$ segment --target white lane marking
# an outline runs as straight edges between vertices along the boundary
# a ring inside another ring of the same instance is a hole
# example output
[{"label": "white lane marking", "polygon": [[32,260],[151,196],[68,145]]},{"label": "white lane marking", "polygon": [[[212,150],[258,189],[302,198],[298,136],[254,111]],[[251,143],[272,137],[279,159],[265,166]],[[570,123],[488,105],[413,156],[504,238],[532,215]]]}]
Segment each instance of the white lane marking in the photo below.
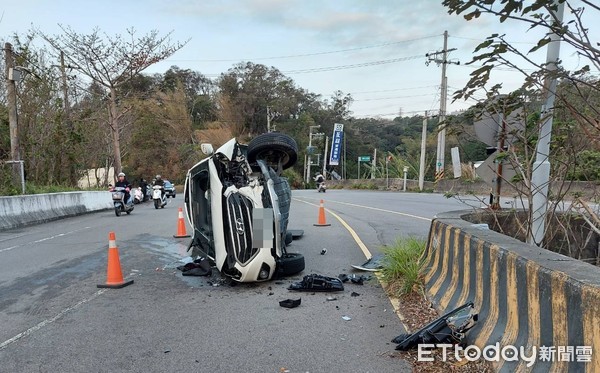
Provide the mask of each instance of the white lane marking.
[{"label": "white lane marking", "polygon": [[34,241],[23,244],[17,245],[2,249],[0,249],[0,253],[3,252],[7,251],[23,246],[34,243],[38,243],[50,240],[56,238],[79,232],[88,229],[92,228],[90,227],[84,227],[84,228],[64,233],[62,233],[52,236],[44,238]]},{"label": "white lane marking", "polygon": [[[1,351],[13,343],[20,339],[32,334],[34,332],[39,330],[45,326],[50,324],[57,320],[69,312],[74,310],[84,304],[89,302],[93,300],[108,290],[110,290],[105,288],[99,290],[88,298],[80,301],[74,305],[67,308],[63,310],[53,317],[45,320],[32,327],[1,343],[0,344],[0,351]],[[141,274],[132,272],[124,278],[127,280],[134,276],[141,276]]]},{"label": "white lane marking", "polygon": [[47,319],[28,329],[5,341],[0,344],[0,351],[4,349],[10,345],[18,340],[27,336],[49,324],[50,324],[57,320],[69,312],[90,301],[94,299],[109,289],[100,289],[90,297],[86,299],[82,300],[74,305],[63,310],[53,317],[49,319]]},{"label": "white lane marking", "polygon": [[[362,208],[369,209],[382,212],[395,214],[412,218],[424,220],[430,222],[432,221],[432,219],[415,215],[389,210],[367,206],[350,203],[343,202],[331,200],[327,200],[329,202],[346,205],[356,207]],[[297,198],[293,198],[299,201],[301,201],[301,200]]]},{"label": "white lane marking", "polygon": [[374,210],[382,212],[390,213],[399,215],[427,221],[431,222],[432,219],[406,213],[403,213],[395,211],[383,209],[367,206],[343,202],[333,201],[327,201],[330,202],[356,207],[357,207]]}]

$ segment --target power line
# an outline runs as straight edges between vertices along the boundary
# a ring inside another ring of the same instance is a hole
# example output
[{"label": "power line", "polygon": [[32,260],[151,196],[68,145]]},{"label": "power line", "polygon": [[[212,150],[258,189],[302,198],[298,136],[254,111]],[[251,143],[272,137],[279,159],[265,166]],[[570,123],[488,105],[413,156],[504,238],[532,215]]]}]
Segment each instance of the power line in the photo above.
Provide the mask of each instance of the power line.
[{"label": "power line", "polygon": [[354,101],[370,101],[387,100],[391,99],[408,98],[418,97],[431,96],[431,93],[427,93],[427,94],[414,95],[408,96],[400,96],[388,97],[376,98],[358,99],[354,99]]},{"label": "power line", "polygon": [[232,62],[254,60],[263,60],[284,59],[304,57],[332,54],[360,50],[382,47],[412,42],[440,36],[438,35],[430,35],[422,37],[394,42],[390,42],[366,46],[350,48],[346,49],[311,53],[268,57],[246,58],[224,59],[192,59],[176,60],[168,59],[164,61],[179,62]]},{"label": "power line", "polygon": [[[365,117],[374,116],[399,116],[397,111],[393,113],[383,113],[363,114],[358,114],[354,113],[355,116],[361,116]],[[422,110],[404,111],[402,112],[403,116],[405,114],[414,114],[423,113],[428,110],[423,109]]]},{"label": "power line", "polygon": [[422,58],[421,54],[416,56],[405,57],[399,58],[386,60],[382,60],[363,63],[358,64],[344,65],[328,67],[317,68],[294,70],[286,71],[282,71],[282,73],[287,74],[299,74],[306,73],[321,72],[339,70],[371,66],[400,62]]}]

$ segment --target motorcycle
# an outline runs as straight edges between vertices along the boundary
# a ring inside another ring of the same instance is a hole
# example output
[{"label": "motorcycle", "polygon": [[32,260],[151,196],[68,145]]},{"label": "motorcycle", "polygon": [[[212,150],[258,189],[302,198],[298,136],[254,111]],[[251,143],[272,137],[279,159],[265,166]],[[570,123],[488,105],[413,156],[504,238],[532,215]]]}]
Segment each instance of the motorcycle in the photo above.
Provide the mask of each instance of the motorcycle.
[{"label": "motorcycle", "polygon": [[317,191],[320,192],[321,192],[325,193],[327,188],[325,183],[324,181],[319,183],[318,183],[317,187]]},{"label": "motorcycle", "polygon": [[141,186],[137,188],[135,188],[133,192],[134,198],[134,204],[138,204],[143,202],[144,198],[144,197]]},{"label": "motorcycle", "polygon": [[167,200],[166,193],[163,193],[164,186],[156,185],[152,187],[153,191],[153,196],[152,196],[154,204],[155,209],[164,208],[167,204]]},{"label": "motorcycle", "polygon": [[122,187],[115,187],[111,190],[112,194],[112,198],[115,210],[115,214],[117,217],[120,216],[122,212],[124,212],[129,215],[134,208],[134,203],[131,194],[130,195],[128,201],[125,201],[125,194],[126,188]]}]

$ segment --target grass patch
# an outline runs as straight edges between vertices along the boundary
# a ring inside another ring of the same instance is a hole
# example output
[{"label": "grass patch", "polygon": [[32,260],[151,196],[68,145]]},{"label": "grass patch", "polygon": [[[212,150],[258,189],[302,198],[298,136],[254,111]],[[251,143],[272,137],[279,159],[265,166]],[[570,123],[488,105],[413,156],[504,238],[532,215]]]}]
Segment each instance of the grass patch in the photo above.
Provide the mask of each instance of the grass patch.
[{"label": "grass patch", "polygon": [[420,292],[423,286],[423,281],[420,274],[423,264],[421,257],[426,247],[426,240],[409,237],[407,238],[399,238],[394,245],[383,249],[384,257],[382,263],[383,267],[381,271],[383,279],[388,285],[389,291],[398,296],[402,296],[414,292]]}]

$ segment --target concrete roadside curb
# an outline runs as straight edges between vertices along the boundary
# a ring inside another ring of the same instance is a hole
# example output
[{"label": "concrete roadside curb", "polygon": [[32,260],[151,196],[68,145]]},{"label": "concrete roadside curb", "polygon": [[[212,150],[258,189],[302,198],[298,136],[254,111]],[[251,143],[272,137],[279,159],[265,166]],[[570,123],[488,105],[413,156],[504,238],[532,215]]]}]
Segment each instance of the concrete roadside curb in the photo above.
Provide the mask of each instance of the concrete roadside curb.
[{"label": "concrete roadside curb", "polygon": [[[538,356],[533,366],[527,367],[525,361],[520,359],[501,359],[493,365],[499,372],[551,371],[600,372],[600,345],[600,268],[517,240],[470,223],[460,218],[473,211],[456,211],[441,214],[432,223],[427,246],[424,255],[425,264],[423,273],[427,296],[441,313],[470,301],[474,302],[480,321],[467,335],[467,343],[483,348],[492,345],[524,347],[527,357],[534,353]],[[540,347],[552,348],[554,358],[547,361],[540,358]]]},{"label": "concrete roadside curb", "polygon": [[109,191],[87,191],[85,192],[70,192],[43,194],[4,197],[0,197],[0,230],[6,230],[41,223],[66,217],[79,215],[91,212],[103,210],[112,208],[112,201]]}]

